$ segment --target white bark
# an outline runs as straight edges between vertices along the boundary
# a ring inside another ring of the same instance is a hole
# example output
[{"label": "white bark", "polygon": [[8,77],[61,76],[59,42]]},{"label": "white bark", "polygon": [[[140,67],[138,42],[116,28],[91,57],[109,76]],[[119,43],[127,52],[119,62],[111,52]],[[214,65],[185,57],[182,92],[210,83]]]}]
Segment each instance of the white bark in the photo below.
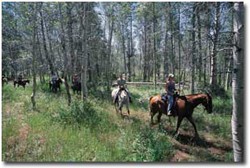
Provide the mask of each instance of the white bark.
[{"label": "white bark", "polygon": [[88,97],[87,80],[87,59],[88,55],[87,57],[88,52],[87,43],[87,29],[88,21],[87,8],[88,4],[86,3],[85,2],[83,7],[84,11],[84,27],[83,31],[84,29],[83,40],[84,40],[83,45],[83,52],[84,52],[83,54],[81,71],[81,80],[82,94],[82,98],[83,100],[87,98]]},{"label": "white bark", "polygon": [[233,102],[233,110],[231,123],[232,125],[233,150],[234,152],[234,161],[237,162],[243,162],[244,160],[244,153],[243,138],[244,120],[243,122],[244,114],[244,95],[243,97],[244,89],[244,14],[243,3],[237,2],[235,3],[234,4],[234,39],[233,58],[234,68],[233,73],[232,90],[233,96],[232,94]]},{"label": "white bark", "polygon": [[32,91],[31,99],[33,111],[34,110],[36,109],[36,102],[35,98],[36,92],[36,66],[37,68],[36,61],[37,58],[36,57],[37,51],[36,53],[37,45],[36,41],[37,27],[36,22],[37,16],[36,18],[37,12],[37,6],[36,4],[32,7],[34,8],[33,11],[33,16],[32,20],[33,24],[33,30],[32,47],[32,78],[33,82]]}]

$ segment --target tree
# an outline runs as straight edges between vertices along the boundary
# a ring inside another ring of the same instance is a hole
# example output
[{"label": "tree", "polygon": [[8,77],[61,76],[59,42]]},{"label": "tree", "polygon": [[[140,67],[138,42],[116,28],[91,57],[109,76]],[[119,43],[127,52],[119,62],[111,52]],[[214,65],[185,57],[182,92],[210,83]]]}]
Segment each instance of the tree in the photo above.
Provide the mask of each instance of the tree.
[{"label": "tree", "polygon": [[212,36],[212,45],[211,62],[211,68],[210,83],[212,86],[216,86],[217,84],[217,46],[219,33],[220,27],[220,14],[221,16],[220,9],[220,2],[216,2],[216,6],[215,17],[214,19],[215,23]]},{"label": "tree", "polygon": [[70,68],[69,68],[71,73],[74,73],[75,71],[75,62],[74,49],[73,44],[74,46],[73,39],[73,26],[72,28],[73,23],[72,14],[71,15],[73,6],[72,2],[68,2],[66,3],[67,15],[68,20],[67,25],[67,31],[69,42],[70,54],[69,52],[70,56]]},{"label": "tree", "polygon": [[195,67],[196,51],[195,35],[195,22],[196,8],[195,4],[193,4],[192,11],[192,13],[193,11],[191,20],[192,24],[192,40],[191,38],[192,44],[192,61],[191,68],[192,66],[191,75],[191,93],[194,94],[194,88],[195,72]]},{"label": "tree", "polygon": [[244,92],[244,38],[244,9],[243,2],[237,2],[235,3],[234,4],[234,36],[233,59],[233,70],[232,89],[233,107],[232,118],[231,122],[232,128],[233,148],[234,152],[234,161],[237,162],[243,162],[244,160],[244,148],[243,144],[244,137],[243,139],[244,127]]},{"label": "tree", "polygon": [[84,100],[88,97],[87,80],[87,59],[88,55],[87,40],[87,35],[88,17],[89,7],[88,3],[81,3],[81,5],[80,24],[81,30],[83,30],[83,33],[80,34],[81,37],[79,37],[83,40],[82,44],[82,48],[81,65],[81,81],[82,95],[82,99]]},{"label": "tree", "polygon": [[36,103],[35,99],[36,91],[36,63],[37,47],[36,34],[37,36],[37,22],[36,24],[37,17],[37,13],[38,7],[37,9],[38,4],[34,4],[31,6],[33,10],[32,15],[32,28],[33,32],[31,33],[33,34],[32,37],[32,45],[31,43],[32,47],[32,71],[33,83],[31,99],[33,109],[37,108],[36,107]]},{"label": "tree", "polygon": [[64,74],[65,86],[68,100],[68,104],[70,107],[71,101],[71,97],[69,89],[68,78],[67,79],[69,70],[68,65],[68,60],[66,46],[65,40],[66,42],[65,33],[63,19],[62,9],[62,5],[60,2],[59,4],[60,19],[61,25],[60,23],[61,27],[61,42],[62,50],[64,57]]},{"label": "tree", "polygon": [[[54,65],[53,64],[49,53],[47,47],[47,42],[45,34],[45,29],[44,31],[46,23],[44,23],[44,17],[42,8],[42,6],[40,11],[39,11],[40,13],[41,21],[40,23],[42,32],[43,44],[45,55],[46,58],[48,62],[51,74],[55,73]],[[43,2],[41,2],[41,5],[43,5]]]}]

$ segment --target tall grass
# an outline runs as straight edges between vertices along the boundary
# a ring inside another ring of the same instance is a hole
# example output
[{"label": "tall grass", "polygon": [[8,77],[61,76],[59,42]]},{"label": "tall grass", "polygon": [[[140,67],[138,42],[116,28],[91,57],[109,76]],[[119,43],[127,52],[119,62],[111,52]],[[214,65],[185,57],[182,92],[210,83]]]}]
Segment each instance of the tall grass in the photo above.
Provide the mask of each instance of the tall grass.
[{"label": "tall grass", "polygon": [[[48,90],[47,85],[38,85],[38,89],[36,97],[37,105],[37,110],[33,111],[30,101],[30,96],[33,90],[29,85],[25,90],[22,88],[15,88],[11,85],[7,85],[3,87],[3,110],[2,157],[4,161],[34,162],[138,162],[151,162],[170,161],[176,152],[170,136],[156,129],[149,127],[149,123],[142,119],[139,115],[148,115],[148,98],[153,95],[163,92],[162,88],[152,89],[152,87],[129,87],[132,94],[133,102],[131,106],[132,113],[129,119],[123,118],[117,115],[109,99],[106,99],[109,94],[102,90],[92,91],[88,100],[84,102],[76,95],[72,95],[72,105],[68,107],[64,87],[60,93],[56,94],[52,93]],[[202,137],[208,132],[213,137],[219,137],[219,142],[218,147],[223,146],[223,139],[230,140],[230,116],[225,112],[218,111],[221,107],[221,102],[219,98],[215,98],[214,105],[215,114],[209,115],[199,108],[194,112],[194,117],[197,124],[197,128]],[[189,150],[195,156],[194,160],[201,160],[216,161],[217,158],[208,153],[195,154],[195,150]],[[193,129],[189,122],[184,122],[181,126],[184,130]],[[232,156],[228,150],[224,158],[230,160]],[[226,108],[230,109],[230,105],[225,103]],[[229,103],[232,100],[224,100]]]}]

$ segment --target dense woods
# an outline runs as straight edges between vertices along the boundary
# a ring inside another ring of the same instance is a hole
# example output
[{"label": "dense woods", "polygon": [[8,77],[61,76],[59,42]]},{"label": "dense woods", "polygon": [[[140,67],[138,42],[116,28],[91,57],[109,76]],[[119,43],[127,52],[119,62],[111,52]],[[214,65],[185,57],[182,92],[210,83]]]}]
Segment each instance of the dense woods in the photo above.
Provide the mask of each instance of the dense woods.
[{"label": "dense woods", "polygon": [[190,84],[190,91],[194,92],[207,86],[211,86],[228,89],[231,85],[232,64],[233,12],[232,3],[220,2],[208,3],[204,2],[184,3],[163,2],[149,3],[144,2],[112,3],[96,3],[92,2],[86,3],[43,3],[21,3],[17,2],[3,4],[3,74],[15,78],[20,73],[31,77],[32,67],[34,63],[34,70],[41,82],[44,82],[44,76],[55,72],[69,80],[74,73],[82,74],[83,96],[87,97],[88,89],[97,85],[110,86],[114,77],[121,73],[125,73],[128,81],[149,81],[153,82],[164,81],[167,73],[175,73],[177,81]]},{"label": "dense woods", "polygon": [[[62,94],[66,101],[60,100],[70,108],[67,112],[74,113],[74,109],[79,110],[74,96],[71,91],[71,86],[74,74],[79,75],[82,90],[80,98],[85,107],[89,110],[88,98],[94,96],[103,99],[109,99],[113,83],[120,74],[125,74],[127,82],[147,82],[154,85],[148,93],[158,93],[164,91],[163,87],[159,90],[158,83],[164,82],[169,73],[174,73],[177,89],[181,89],[180,94],[188,94],[202,92],[208,92],[227,103],[226,112],[231,118],[232,106],[227,99],[229,94],[233,99],[234,106],[232,122],[234,142],[235,154],[235,161],[243,161],[243,153],[242,148],[243,134],[242,127],[237,128],[237,123],[243,124],[243,102],[239,101],[243,97],[244,85],[243,74],[244,68],[243,47],[244,21],[242,16],[244,11],[243,3],[219,2],[86,2],[2,2],[2,74],[10,81],[17,79],[20,74],[31,81],[32,90],[28,91],[29,95],[29,102],[32,106],[32,110],[39,110],[42,101],[46,103],[46,99],[42,99],[39,90],[44,89],[53,74],[62,77],[64,81],[64,94]],[[138,93],[135,105],[142,106],[140,110],[144,109],[143,101],[149,100]],[[144,133],[152,134],[152,138],[154,133],[144,130]],[[149,96],[146,91],[142,89],[143,94]],[[162,156],[154,160],[164,160]],[[214,105],[222,109],[225,107]],[[140,91],[132,88],[134,92]],[[102,105],[108,109],[111,107]],[[86,116],[83,116],[88,124]],[[18,90],[17,94],[23,93]],[[161,155],[166,154],[162,151]]]}]

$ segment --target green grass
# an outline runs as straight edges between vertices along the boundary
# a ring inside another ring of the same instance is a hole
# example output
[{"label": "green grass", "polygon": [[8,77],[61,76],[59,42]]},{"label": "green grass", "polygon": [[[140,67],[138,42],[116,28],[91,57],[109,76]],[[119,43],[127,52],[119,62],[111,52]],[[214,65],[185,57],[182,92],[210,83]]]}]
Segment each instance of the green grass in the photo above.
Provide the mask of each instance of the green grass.
[{"label": "green grass", "polygon": [[[22,88],[13,88],[13,84],[4,86],[2,91],[3,95],[2,144],[2,155],[3,161],[12,162],[116,162],[169,162],[174,158],[177,151],[182,149],[172,138],[171,133],[163,128],[169,125],[168,121],[164,115],[160,127],[149,127],[148,102],[149,97],[163,92],[162,88],[153,89],[153,87],[129,87],[132,94],[133,102],[131,105],[131,116],[128,118],[123,118],[115,112],[114,107],[109,98],[110,93],[106,93],[103,89],[99,88],[95,91],[91,91],[88,100],[83,103],[78,95],[72,95],[72,103],[70,107],[67,105],[66,94],[64,86],[62,88],[62,92],[55,94],[49,92],[47,86],[38,84],[36,96],[37,106],[37,110],[32,110],[30,98],[33,89],[29,85],[25,90]],[[197,125],[198,131],[203,140],[205,145],[195,145],[190,140],[186,141],[178,140],[180,143],[189,146],[185,151],[192,156],[184,161],[212,161],[210,162],[232,161],[232,147],[227,145],[231,140],[231,132],[230,123],[231,115],[225,109],[231,110],[231,99],[220,100],[220,98],[214,97],[214,114],[208,114],[201,108],[196,109],[193,116]],[[188,132],[193,136],[193,129],[190,123],[184,120],[181,126],[181,132]],[[212,147],[220,150],[221,154],[215,154],[206,149]],[[171,129],[175,129],[175,122]]]}]

